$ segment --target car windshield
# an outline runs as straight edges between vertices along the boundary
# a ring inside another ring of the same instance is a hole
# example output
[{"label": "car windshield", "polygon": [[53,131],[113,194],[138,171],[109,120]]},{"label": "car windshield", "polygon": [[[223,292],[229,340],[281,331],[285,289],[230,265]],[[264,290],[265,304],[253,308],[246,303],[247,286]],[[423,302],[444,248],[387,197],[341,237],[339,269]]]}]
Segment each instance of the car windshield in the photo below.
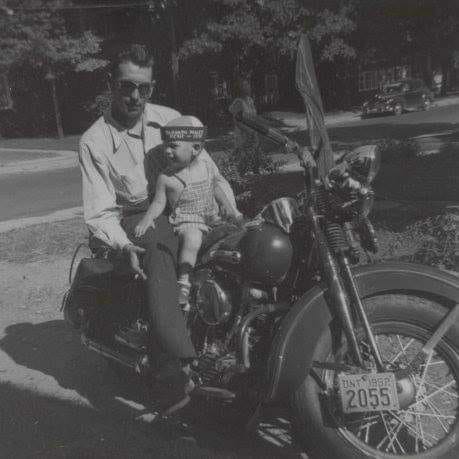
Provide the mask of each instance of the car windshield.
[{"label": "car windshield", "polygon": [[383,92],[386,94],[390,94],[400,92],[402,91],[404,83],[400,82],[399,83],[395,83],[387,85],[383,88]]}]

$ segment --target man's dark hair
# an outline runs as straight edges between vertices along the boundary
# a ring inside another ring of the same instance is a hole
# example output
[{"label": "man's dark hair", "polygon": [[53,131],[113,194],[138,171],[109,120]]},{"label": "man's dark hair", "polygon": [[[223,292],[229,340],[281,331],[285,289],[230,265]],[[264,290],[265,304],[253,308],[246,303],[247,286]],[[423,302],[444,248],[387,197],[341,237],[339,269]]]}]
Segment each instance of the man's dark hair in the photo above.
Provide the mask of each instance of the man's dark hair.
[{"label": "man's dark hair", "polygon": [[117,52],[113,54],[112,58],[111,58],[109,70],[112,78],[116,78],[117,74],[119,70],[119,65],[124,62],[131,62],[136,65],[140,67],[152,67],[154,62],[153,58],[146,46],[139,44],[130,44],[117,50]]}]

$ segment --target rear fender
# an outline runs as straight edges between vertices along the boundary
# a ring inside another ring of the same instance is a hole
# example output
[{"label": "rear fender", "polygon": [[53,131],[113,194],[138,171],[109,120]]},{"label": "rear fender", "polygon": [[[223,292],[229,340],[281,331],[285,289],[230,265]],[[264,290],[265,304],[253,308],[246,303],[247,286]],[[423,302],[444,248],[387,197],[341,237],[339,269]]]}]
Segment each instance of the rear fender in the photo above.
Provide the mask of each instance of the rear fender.
[{"label": "rear fender", "polygon": [[[295,303],[283,319],[279,330],[274,338],[271,352],[268,363],[268,376],[267,401],[273,401],[287,396],[298,388],[309,372],[311,365],[316,343],[321,335],[331,322],[332,316],[325,297],[325,291],[323,287],[317,286],[309,291]],[[436,297],[444,305],[451,308],[459,301],[459,279],[456,275],[421,265],[402,263],[389,263],[385,264],[366,265],[353,270],[361,296],[366,297],[387,293],[408,292],[420,294],[427,297]]]}]

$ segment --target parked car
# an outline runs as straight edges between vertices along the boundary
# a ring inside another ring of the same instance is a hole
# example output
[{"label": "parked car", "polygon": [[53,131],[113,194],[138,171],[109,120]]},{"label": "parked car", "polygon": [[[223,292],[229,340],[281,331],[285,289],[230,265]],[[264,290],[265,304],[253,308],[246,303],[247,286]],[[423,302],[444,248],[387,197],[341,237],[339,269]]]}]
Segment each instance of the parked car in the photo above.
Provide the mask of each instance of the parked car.
[{"label": "parked car", "polygon": [[434,97],[432,92],[421,79],[404,79],[399,81],[385,85],[381,91],[376,93],[373,97],[363,103],[362,108],[362,118],[372,115],[381,114],[389,114],[400,115],[405,112],[409,111],[424,110],[430,108]]}]

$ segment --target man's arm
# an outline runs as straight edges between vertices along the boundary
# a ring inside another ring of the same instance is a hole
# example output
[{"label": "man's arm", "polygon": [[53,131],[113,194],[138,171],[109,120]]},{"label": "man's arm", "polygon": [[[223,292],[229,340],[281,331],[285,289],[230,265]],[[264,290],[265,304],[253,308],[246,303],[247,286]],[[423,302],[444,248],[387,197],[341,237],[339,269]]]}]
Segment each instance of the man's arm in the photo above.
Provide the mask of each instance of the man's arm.
[{"label": "man's arm", "polygon": [[143,217],[137,225],[135,229],[135,233],[136,237],[140,237],[146,232],[149,227],[155,227],[154,220],[158,217],[163,213],[166,206],[167,201],[166,190],[166,183],[167,179],[162,173],[158,178],[156,185],[156,189],[154,198],[147,211]]},{"label": "man's arm", "polygon": [[84,217],[86,223],[91,232],[97,237],[102,240],[115,249],[121,249],[126,245],[130,243],[130,241],[120,224],[121,217],[119,208],[116,203],[116,197],[115,190],[109,176],[107,168],[103,161],[99,160],[88,144],[81,142],[79,150],[79,161],[82,175],[83,189],[83,195]]}]

